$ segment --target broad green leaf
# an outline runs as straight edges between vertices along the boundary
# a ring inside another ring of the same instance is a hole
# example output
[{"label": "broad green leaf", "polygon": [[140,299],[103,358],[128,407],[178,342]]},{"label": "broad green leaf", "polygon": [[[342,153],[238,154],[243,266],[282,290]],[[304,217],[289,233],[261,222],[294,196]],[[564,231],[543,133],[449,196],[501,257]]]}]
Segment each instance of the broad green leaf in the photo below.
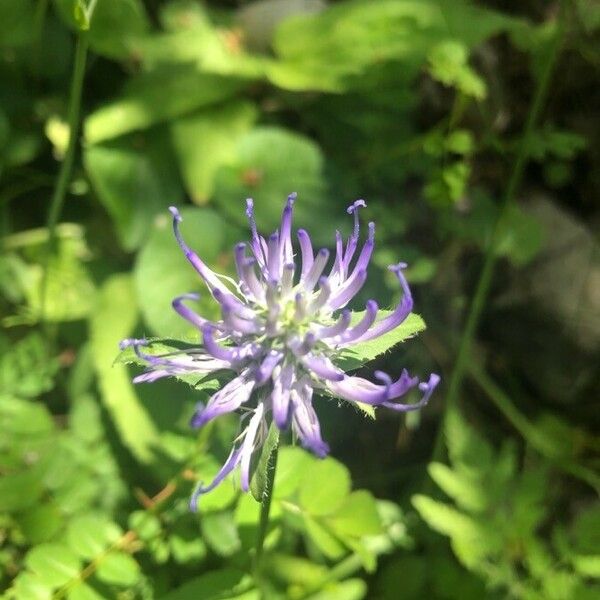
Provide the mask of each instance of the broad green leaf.
[{"label": "broad green leaf", "polygon": [[431,463],[428,467],[429,474],[436,484],[461,507],[469,511],[479,512],[484,510],[489,507],[490,499],[485,484],[481,479],[470,477],[466,473],[454,470],[441,463]]},{"label": "broad green leaf", "polygon": [[305,513],[302,516],[302,524],[308,539],[324,556],[332,560],[338,560],[347,553],[346,547],[323,525],[316,519]]},{"label": "broad green leaf", "polygon": [[169,539],[170,548],[173,558],[177,563],[182,564],[192,563],[197,564],[205,558],[207,554],[207,548],[204,542],[200,536],[197,528],[190,529],[188,526],[184,531],[183,527],[179,527],[176,531],[171,532]]},{"label": "broad green leaf", "polygon": [[307,597],[307,600],[360,600],[366,597],[367,593],[367,584],[362,580],[356,578],[352,578],[342,582],[329,583],[325,585],[323,590]]},{"label": "broad green leaf", "polygon": [[256,118],[257,111],[253,104],[242,101],[232,101],[217,107],[209,108],[180,118],[171,123],[171,131],[174,147],[187,190],[193,201],[198,204],[204,204],[213,196],[216,172],[220,166],[228,164],[234,160],[236,144],[240,136],[248,130]]},{"label": "broad green leaf", "polygon": [[195,68],[170,66],[137,77],[130,82],[118,99],[98,109],[87,118],[84,125],[85,138],[88,143],[94,144],[135,131],[148,128],[168,120],[174,119],[202,108],[219,103],[233,96],[241,89],[243,84],[234,79],[199,73]]},{"label": "broad green leaf", "polygon": [[269,475],[268,470],[276,467],[273,464],[273,453],[278,451],[279,439],[279,430],[276,424],[272,421],[267,438],[262,448],[260,457],[252,476],[251,485],[251,493],[257,502],[262,502],[266,493],[273,492],[273,490],[267,490],[267,484]]},{"label": "broad green leaf", "polygon": [[128,587],[133,585],[140,579],[140,568],[138,563],[130,555],[123,552],[110,552],[100,560],[96,570],[96,575],[101,581],[119,586]]},{"label": "broad green leaf", "polygon": [[298,447],[285,446],[280,449],[278,458],[274,488],[274,498],[287,498],[293,495],[301,484],[304,473],[309,470],[314,460],[307,451]]},{"label": "broad green leaf", "polygon": [[325,201],[326,185],[324,174],[324,157],[319,146],[309,138],[282,128],[265,126],[256,128],[240,138],[235,151],[235,156],[230,165],[222,167],[217,173],[214,200],[234,222],[246,228],[245,198],[251,197],[255,199],[255,214],[259,230],[268,233],[279,227],[283,207],[287,196],[292,192],[298,192],[298,198],[294,206],[294,227],[306,227],[313,238],[313,242],[332,244],[332,232],[337,219],[343,217],[344,212],[341,208],[338,215],[334,213],[330,204]]},{"label": "broad green leaf", "polygon": [[0,479],[0,512],[10,512],[23,510],[35,505],[44,491],[43,485],[41,479],[41,470],[38,466],[37,468],[31,468],[26,471],[18,473],[3,475]]},{"label": "broad green leaf", "polygon": [[219,512],[212,512],[201,517],[201,525],[203,538],[206,542],[218,555],[227,557],[236,553],[241,547],[241,543],[234,519],[233,514],[228,511],[223,511]]},{"label": "broad green leaf", "polygon": [[67,532],[67,541],[72,550],[84,559],[93,560],[110,546],[118,540],[122,532],[118,525],[106,518],[95,514],[89,514],[80,516],[74,518],[69,524]]},{"label": "broad green leaf", "polygon": [[52,501],[45,504],[34,506],[27,511],[19,515],[17,520],[21,531],[29,543],[33,545],[49,541],[59,530],[63,525],[63,518],[57,506]]},{"label": "broad green leaf", "polygon": [[42,544],[33,548],[27,555],[25,559],[25,564],[46,584],[55,588],[60,587],[78,575],[81,563],[76,555],[72,552],[68,546],[60,544]]},{"label": "broad green leaf", "polygon": [[70,587],[67,593],[67,600],[105,600],[105,597],[103,596],[92,587],[83,581],[76,583],[73,587]]},{"label": "broad green leaf", "polygon": [[[161,600],[200,600],[232,600],[238,598],[241,600],[242,594],[251,587],[243,572],[230,568],[207,573],[198,577],[189,580],[181,586],[161,597]],[[259,600],[258,591],[256,595],[246,596],[244,593],[243,600]]]},{"label": "broad green leaf", "polygon": [[149,462],[153,456],[152,446],[159,442],[156,428],[135,392],[126,368],[122,365],[113,365],[120,341],[130,335],[137,321],[137,309],[135,296],[130,278],[124,275],[113,275],[104,284],[99,293],[98,302],[90,322],[90,335],[93,357],[103,401],[113,420],[123,442],[141,462]]},{"label": "broad green leaf", "polygon": [[48,585],[39,575],[27,571],[23,571],[14,579],[11,591],[13,591],[16,599],[39,600],[51,600],[52,594],[52,586]]},{"label": "broad green leaf", "polygon": [[29,44],[34,34],[35,4],[33,0],[3,0],[0,4],[0,48],[5,47],[9,48],[21,46]]},{"label": "broad green leaf", "polygon": [[[148,30],[149,22],[142,0],[99,0],[95,4],[91,19],[88,18],[88,8],[91,0],[85,0],[83,9],[79,8],[79,15],[75,12],[73,0],[54,0],[60,16],[71,26],[77,29],[81,28],[86,29],[90,45],[96,53],[115,59],[125,59],[131,55],[131,44],[134,39]],[[80,6],[82,2],[80,0],[76,6]]]},{"label": "broad green leaf", "polygon": [[327,518],[327,523],[336,534],[342,536],[352,536],[357,537],[378,535],[383,533],[381,520],[377,508],[376,502],[370,492],[362,490],[351,492],[335,513]]},{"label": "broad green leaf", "polygon": [[442,39],[452,36],[461,40],[469,49],[499,31],[517,27],[520,22],[490,10],[473,6],[463,1],[443,2],[436,0],[401,1],[393,0],[355,0],[336,4],[317,14],[297,16],[286,20],[277,28],[273,45],[282,62],[270,75],[273,80],[280,85],[297,89],[321,89],[340,91],[348,88],[371,68],[385,61],[399,61],[406,72],[414,76],[425,61],[430,48]]},{"label": "broad green leaf", "polygon": [[312,562],[304,558],[276,553],[265,556],[265,572],[272,574],[274,578],[289,584],[295,584],[305,586],[314,586],[325,580],[328,574],[328,570],[325,566]]},{"label": "broad green leaf", "polygon": [[84,164],[98,197],[113,219],[121,243],[126,250],[136,249],[148,237],[148,233],[156,219],[164,218],[170,205],[175,205],[181,202],[183,194],[175,163],[170,151],[168,137],[160,130],[154,130],[150,133],[131,136],[109,143],[86,147],[84,151]]},{"label": "broad green leaf", "polygon": [[[138,301],[145,321],[152,331],[158,335],[194,341],[198,340],[198,329],[176,313],[171,304],[174,298],[190,292],[202,292],[200,302],[188,301],[188,305],[205,317],[210,318],[218,316],[218,306],[197,272],[184,255],[173,234],[170,215],[167,213],[155,221],[148,240],[138,255],[134,270],[134,280]],[[186,208],[181,211],[182,219],[181,230],[187,244],[209,265],[213,264],[225,246],[225,221],[209,208]]]},{"label": "broad green leaf", "polygon": [[329,458],[321,461],[315,459],[313,464],[303,475],[302,482],[299,488],[299,502],[304,511],[312,515],[326,515],[334,513],[342,504],[350,493],[351,483],[349,471],[343,464]]},{"label": "broad green leaf", "polygon": [[[418,315],[414,313],[410,313],[403,323],[398,327],[378,338],[356,344],[342,351],[339,356],[336,362],[341,368],[347,371],[356,369],[389,350],[397,344],[411,338],[425,329],[425,324],[422,318]],[[393,311],[383,310],[378,311],[378,320],[383,319],[392,313]],[[364,311],[353,313],[352,319],[357,322],[363,317]]]},{"label": "broad green leaf", "polygon": [[584,577],[595,578],[600,578],[600,553],[595,555],[576,555],[570,558],[576,571]]}]

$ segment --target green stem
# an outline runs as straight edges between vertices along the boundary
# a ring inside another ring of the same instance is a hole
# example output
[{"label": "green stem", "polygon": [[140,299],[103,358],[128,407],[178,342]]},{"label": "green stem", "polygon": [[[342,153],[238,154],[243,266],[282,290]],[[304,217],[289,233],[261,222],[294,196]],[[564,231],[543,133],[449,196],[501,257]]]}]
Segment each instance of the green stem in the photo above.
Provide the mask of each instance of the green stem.
[{"label": "green stem", "polygon": [[257,574],[259,569],[269,522],[269,516],[273,493],[278,454],[279,442],[279,436],[277,439],[269,458],[266,471],[267,478],[262,499],[259,525],[256,543],[256,547],[254,559],[254,570]]},{"label": "green stem", "polygon": [[49,249],[46,267],[44,271],[41,293],[41,316],[43,321],[44,317],[47,283],[48,269],[50,257],[55,250],[56,242],[56,227],[63,208],[68,185],[71,179],[78,138],[80,118],[82,94],[88,47],[88,41],[86,33],[80,32],[77,39],[73,72],[70,90],[68,114],[69,138],[67,147],[63,161],[61,165],[52,197],[47,220],[47,226],[49,234]]},{"label": "green stem", "polygon": [[[529,157],[530,138],[538,119],[547,94],[552,73],[557,61],[560,47],[564,38],[565,28],[561,22],[551,46],[535,91],[513,170],[509,179],[501,205],[500,213],[496,221],[486,253],[483,265],[471,304],[464,329],[460,340],[455,363],[448,386],[445,415],[456,406],[464,377],[471,348],[489,292],[497,256],[497,249],[504,233],[509,211],[514,202],[516,193],[521,183],[525,166]],[[433,460],[441,460],[444,452],[443,434],[445,417],[440,426],[433,453]]]},{"label": "green stem", "polygon": [[600,477],[593,471],[557,453],[553,440],[547,437],[543,431],[539,429],[515,406],[511,400],[486,372],[473,359],[469,364],[468,370],[470,376],[481,388],[496,407],[530,445],[561,470],[585,482],[598,493],[600,493]]}]

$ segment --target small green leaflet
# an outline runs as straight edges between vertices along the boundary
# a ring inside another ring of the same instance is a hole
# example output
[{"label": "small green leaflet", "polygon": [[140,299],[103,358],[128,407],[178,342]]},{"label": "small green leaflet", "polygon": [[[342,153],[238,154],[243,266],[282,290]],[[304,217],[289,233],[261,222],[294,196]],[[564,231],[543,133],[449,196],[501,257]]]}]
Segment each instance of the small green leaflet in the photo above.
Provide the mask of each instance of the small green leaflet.
[{"label": "small green leaflet", "polygon": [[[417,313],[410,313],[403,323],[398,327],[378,338],[354,345],[351,348],[343,349],[336,361],[337,366],[345,371],[349,371],[357,369],[390,349],[397,344],[415,336],[426,328],[425,322]],[[364,315],[364,311],[353,313],[352,320],[353,324],[361,320]],[[380,320],[390,315],[394,311],[388,310],[379,310]]]}]

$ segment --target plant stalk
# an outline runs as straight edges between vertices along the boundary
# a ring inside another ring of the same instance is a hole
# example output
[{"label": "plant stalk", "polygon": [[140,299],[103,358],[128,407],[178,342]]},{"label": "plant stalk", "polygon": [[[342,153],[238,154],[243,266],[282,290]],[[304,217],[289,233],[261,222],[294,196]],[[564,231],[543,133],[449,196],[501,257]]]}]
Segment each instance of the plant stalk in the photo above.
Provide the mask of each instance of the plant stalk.
[{"label": "plant stalk", "polygon": [[56,227],[61,215],[69,182],[71,180],[79,132],[82,95],[88,48],[88,40],[86,32],[79,32],[77,39],[73,71],[70,89],[68,115],[69,138],[64,158],[61,165],[54,189],[47,218],[48,238],[48,250],[41,289],[41,302],[40,306],[41,320],[44,322],[48,273],[51,256],[56,250]]},{"label": "plant stalk", "polygon": [[279,437],[269,458],[267,469],[267,478],[262,500],[258,532],[257,536],[254,560],[254,572],[258,573],[269,523],[269,517],[274,488],[274,483],[277,463],[279,444]]},{"label": "plant stalk", "polygon": [[[456,406],[463,382],[472,345],[490,289],[497,256],[497,249],[505,231],[507,217],[514,202],[516,193],[520,186],[526,164],[528,160],[531,135],[537,122],[548,91],[551,78],[565,34],[565,28],[562,18],[558,26],[558,30],[551,45],[539,79],[527,118],[517,157],[504,194],[499,215],[496,221],[486,252],[483,265],[472,300],[463,332],[461,337],[453,370],[450,377],[446,401],[445,415]],[[443,433],[445,424],[444,415],[436,440],[431,460],[441,461],[444,453]]]}]

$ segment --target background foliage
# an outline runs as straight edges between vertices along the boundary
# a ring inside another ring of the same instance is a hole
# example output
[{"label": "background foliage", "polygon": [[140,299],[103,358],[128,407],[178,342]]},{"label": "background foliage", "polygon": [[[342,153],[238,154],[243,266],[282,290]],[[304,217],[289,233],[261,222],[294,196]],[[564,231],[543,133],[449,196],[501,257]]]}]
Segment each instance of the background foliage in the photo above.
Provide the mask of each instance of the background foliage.
[{"label": "background foliage", "polygon": [[[0,312],[0,588],[9,599],[38,600],[266,598],[359,599],[461,598],[589,599],[600,596],[598,359],[600,345],[598,235],[598,35],[600,11],[594,2],[423,0],[272,0],[259,2],[172,0],[3,0],[0,4]],[[275,228],[286,195],[298,191],[297,223],[328,245],[335,227],[348,228],[344,208],[363,196],[378,227],[375,263],[365,294],[394,300],[395,288],[384,267],[402,258],[428,329],[418,339],[395,348],[366,367],[441,372],[444,384],[456,379],[457,348],[464,358],[463,385],[438,391],[428,408],[405,419],[381,412],[374,421],[324,398],[318,407],[333,457],[320,462],[294,447],[281,451],[265,568],[250,576],[259,504],[227,482],[202,499],[201,515],[190,514],[186,504],[195,480],[211,478],[226,453],[237,423],[225,417],[194,436],[186,424],[196,402],[207,397],[174,380],[136,388],[129,382],[136,368],[115,360],[118,340],[134,334],[180,338],[194,335],[169,308],[173,296],[201,288],[172,239],[166,206],[183,206],[183,234],[208,263],[230,272],[232,244],[246,237],[242,200],[255,197],[260,229]],[[465,324],[484,262],[496,267],[474,340]],[[77,77],[82,84],[81,115],[77,115]]]}]

